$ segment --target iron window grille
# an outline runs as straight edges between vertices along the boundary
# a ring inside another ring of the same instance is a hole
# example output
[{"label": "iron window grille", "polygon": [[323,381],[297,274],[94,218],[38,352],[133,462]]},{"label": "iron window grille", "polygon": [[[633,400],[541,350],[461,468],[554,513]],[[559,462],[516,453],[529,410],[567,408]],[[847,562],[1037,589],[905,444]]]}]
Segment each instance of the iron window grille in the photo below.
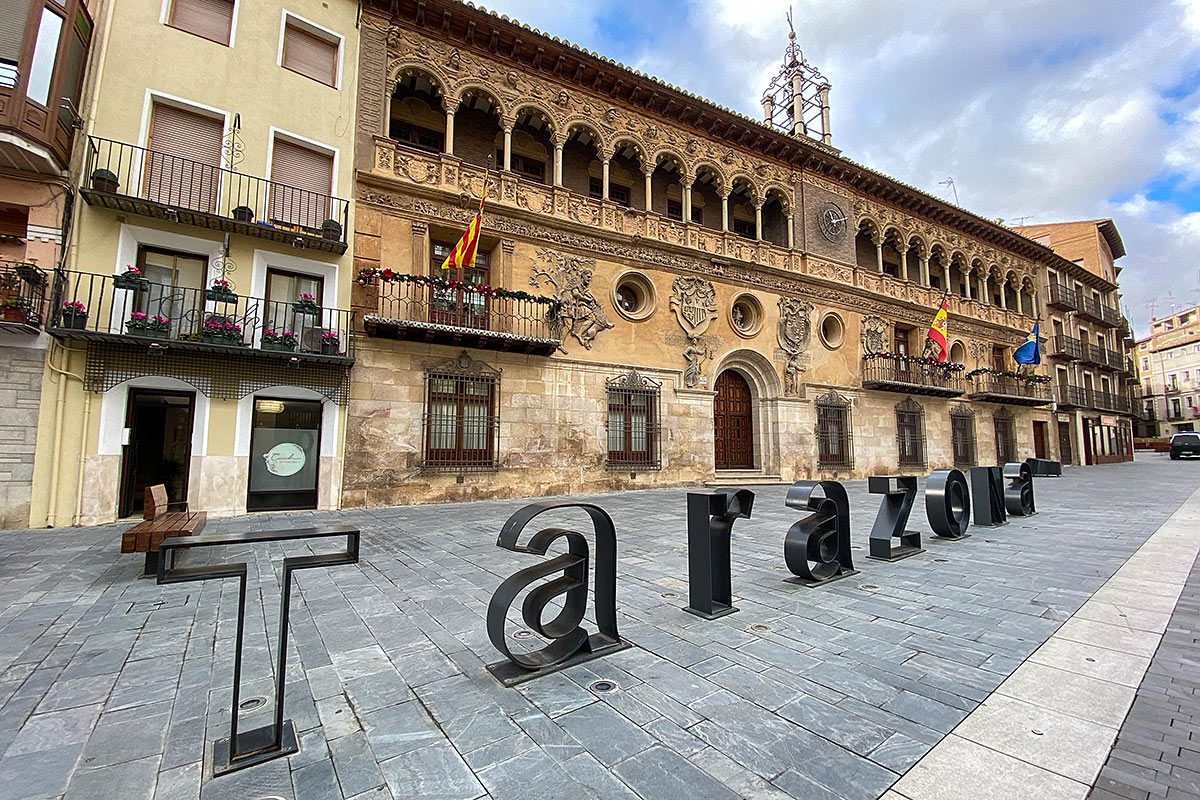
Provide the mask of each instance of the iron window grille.
[{"label": "iron window grille", "polygon": [[974,466],[976,461],[975,450],[976,446],[975,433],[975,414],[968,406],[960,404],[951,409],[950,415],[953,464],[956,468],[968,468]]},{"label": "iron window grille", "polygon": [[852,470],[854,465],[851,401],[834,390],[816,399],[816,435],[818,447],[818,468],[829,470]]},{"label": "iron window grille", "polygon": [[659,411],[661,384],[634,369],[627,373],[606,380],[608,411],[606,421],[607,453],[606,466],[611,469],[652,470],[661,469]]},{"label": "iron window grille", "polygon": [[427,471],[443,471],[458,472],[495,470],[498,466],[498,453],[500,371],[473,360],[464,352],[458,358],[427,367],[425,372],[426,398],[423,429],[425,434],[423,469]]},{"label": "iron window grille", "polygon": [[899,457],[898,461],[900,468],[924,468],[926,461],[926,450],[924,416],[923,408],[911,398],[907,398],[895,407],[897,430],[897,440]]},{"label": "iron window grille", "polygon": [[995,413],[994,420],[994,427],[996,443],[997,461],[1001,465],[1015,461],[1017,448],[1016,446],[1013,415],[1007,408]]}]

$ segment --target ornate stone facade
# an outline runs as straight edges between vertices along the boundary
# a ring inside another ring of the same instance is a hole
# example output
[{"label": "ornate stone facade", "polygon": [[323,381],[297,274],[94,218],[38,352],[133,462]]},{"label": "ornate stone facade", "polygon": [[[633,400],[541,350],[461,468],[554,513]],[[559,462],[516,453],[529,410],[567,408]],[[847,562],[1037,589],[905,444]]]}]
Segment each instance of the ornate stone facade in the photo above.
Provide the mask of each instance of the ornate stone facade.
[{"label": "ornate stone facade", "polygon": [[[865,224],[883,235],[1019,277],[1019,286],[1037,269],[1035,244],[953,208],[923,215],[913,208],[938,201],[882,192],[829,148],[795,142],[763,129],[759,138],[727,134],[729,113],[605,62],[606,80],[625,81],[624,91],[602,91],[580,64],[590,56],[476,10],[455,5],[443,31],[427,26],[441,4],[430,0],[421,19],[383,16],[367,3],[360,68],[356,256],[359,265],[427,275],[431,244],[452,240],[470,220],[486,181],[493,182],[483,226],[489,284],[555,299],[563,332],[558,353],[515,353],[495,317],[454,341],[480,340],[476,357],[500,369],[495,410],[499,444],[489,470],[434,475],[420,467],[436,411],[420,380],[421,363],[455,355],[449,340],[401,341],[362,339],[352,387],[344,500],[349,505],[591,491],[710,481],[718,472],[716,443],[730,414],[745,414],[731,426],[749,438],[754,472],[783,481],[819,476],[816,398],[833,388],[851,400],[856,476],[897,470],[895,392],[863,388],[863,355],[889,350],[895,336],[923,337],[945,291],[859,265],[854,234]],[[445,137],[478,145],[456,155],[389,139],[389,99],[398,84],[416,85],[448,113]],[[1032,317],[967,297],[950,296],[950,337],[961,353],[970,345],[1009,347],[1032,326]],[[980,462],[986,462],[986,423],[1001,405],[972,398],[968,387],[962,399],[923,399],[931,467],[950,465],[950,402],[967,402],[978,414]],[[542,179],[504,166],[514,128],[533,123],[547,145]],[[612,397],[631,373],[651,379],[656,408],[622,406]],[[653,448],[657,468],[612,468],[614,448]],[[1049,418],[1042,408],[1017,408],[1017,445],[1033,456],[1030,422]],[[620,161],[633,173],[629,196],[609,197],[609,171]],[[668,204],[681,187],[704,205],[702,221]],[[730,204],[735,195],[761,216],[735,231]],[[769,202],[782,225],[768,242],[762,215]],[[573,162],[561,152],[587,141],[590,161]],[[360,314],[386,299],[363,292]],[[684,122],[671,104],[686,101],[694,106]],[[730,383],[746,387],[736,400],[723,395]],[[638,102],[658,92],[654,113]],[[667,162],[679,168],[665,178],[657,172]]]}]

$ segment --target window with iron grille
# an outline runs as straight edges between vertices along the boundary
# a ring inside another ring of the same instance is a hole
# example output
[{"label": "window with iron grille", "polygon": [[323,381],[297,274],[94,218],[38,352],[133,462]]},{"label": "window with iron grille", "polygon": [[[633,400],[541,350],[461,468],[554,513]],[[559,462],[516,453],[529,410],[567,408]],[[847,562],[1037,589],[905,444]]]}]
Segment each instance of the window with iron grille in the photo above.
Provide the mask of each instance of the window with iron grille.
[{"label": "window with iron grille", "polygon": [[968,406],[960,404],[951,409],[950,415],[951,427],[951,441],[954,467],[962,469],[974,466],[976,461],[975,450],[975,424],[974,413]]},{"label": "window with iron grille", "polygon": [[426,368],[425,442],[423,468],[432,471],[468,471],[493,469],[497,467],[499,371],[473,360],[465,352],[456,359]]},{"label": "window with iron grille", "polygon": [[827,394],[819,397],[816,402],[816,434],[818,449],[818,468],[848,470],[854,468],[851,405],[850,400],[832,390]]},{"label": "window with iron grille", "polygon": [[658,469],[662,465],[659,448],[660,430],[658,421],[661,384],[639,373],[634,369],[627,373],[610,379],[606,382],[608,409],[606,424],[608,457],[607,466],[614,469]]},{"label": "window with iron grille", "polygon": [[900,468],[923,468],[926,462],[925,451],[924,411],[922,407],[911,398],[907,398],[895,407],[896,414],[897,436]]},{"label": "window with iron grille", "polygon": [[1008,409],[1004,409],[994,415],[994,426],[996,442],[997,462],[1002,465],[1015,461],[1017,452],[1014,427],[1014,417]]}]

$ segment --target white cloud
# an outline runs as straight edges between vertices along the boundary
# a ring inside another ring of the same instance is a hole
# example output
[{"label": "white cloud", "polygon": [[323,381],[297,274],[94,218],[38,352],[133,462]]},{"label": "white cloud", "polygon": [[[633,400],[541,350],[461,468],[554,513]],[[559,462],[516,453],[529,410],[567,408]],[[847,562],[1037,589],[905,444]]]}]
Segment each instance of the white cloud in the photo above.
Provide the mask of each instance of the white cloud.
[{"label": "white cloud", "polygon": [[1145,303],[1174,289],[1178,303],[1200,301],[1184,295],[1194,283],[1200,248],[1200,216],[1167,202],[1146,199],[1149,184],[1166,173],[1200,185],[1200,93],[1167,89],[1200,81],[1200,0],[1014,0],[1005,4],[987,0],[885,2],[866,0],[662,0],[661,24],[612,32],[623,11],[641,22],[653,19],[654,0],[584,0],[562,5],[544,0],[492,0],[503,12],[594,49],[616,42],[605,54],[754,117],[762,90],[779,65],[786,42],[785,11],[794,4],[797,38],[806,55],[832,82],[833,141],[847,156],[945,198],[949,191],[937,183],[953,175],[963,205],[982,216],[1049,221],[1113,216],[1127,245],[1122,282],[1130,313],[1141,328],[1149,322]]}]

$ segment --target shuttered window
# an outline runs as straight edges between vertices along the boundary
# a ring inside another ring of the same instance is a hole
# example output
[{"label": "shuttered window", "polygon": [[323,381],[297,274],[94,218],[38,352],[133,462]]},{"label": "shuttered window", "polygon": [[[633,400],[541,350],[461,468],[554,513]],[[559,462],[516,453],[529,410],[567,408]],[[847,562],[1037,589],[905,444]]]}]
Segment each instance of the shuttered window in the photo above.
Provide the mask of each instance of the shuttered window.
[{"label": "shuttered window", "polygon": [[28,221],[28,208],[15,206],[0,206],[0,239],[9,238],[23,239],[27,237]]},{"label": "shuttered window", "polygon": [[301,28],[289,22],[285,28],[283,55],[283,66],[291,70],[330,86],[336,86],[338,50],[338,44]]},{"label": "shuttered window", "polygon": [[11,88],[16,86],[19,75],[17,66],[21,59],[22,47],[32,6],[29,0],[0,0],[0,18],[6,21],[0,25],[0,87]]},{"label": "shuttered window", "polygon": [[216,213],[222,158],[223,121],[162,103],[153,106],[144,187],[144,199],[168,205],[209,213]]},{"label": "shuttered window", "polygon": [[170,21],[170,25],[221,44],[228,46],[231,36],[234,4],[234,0],[173,0]]},{"label": "shuttered window", "polygon": [[276,137],[273,150],[271,176],[272,180],[270,218],[274,223],[314,230],[320,230],[323,220],[329,219],[333,168],[332,156]]}]

